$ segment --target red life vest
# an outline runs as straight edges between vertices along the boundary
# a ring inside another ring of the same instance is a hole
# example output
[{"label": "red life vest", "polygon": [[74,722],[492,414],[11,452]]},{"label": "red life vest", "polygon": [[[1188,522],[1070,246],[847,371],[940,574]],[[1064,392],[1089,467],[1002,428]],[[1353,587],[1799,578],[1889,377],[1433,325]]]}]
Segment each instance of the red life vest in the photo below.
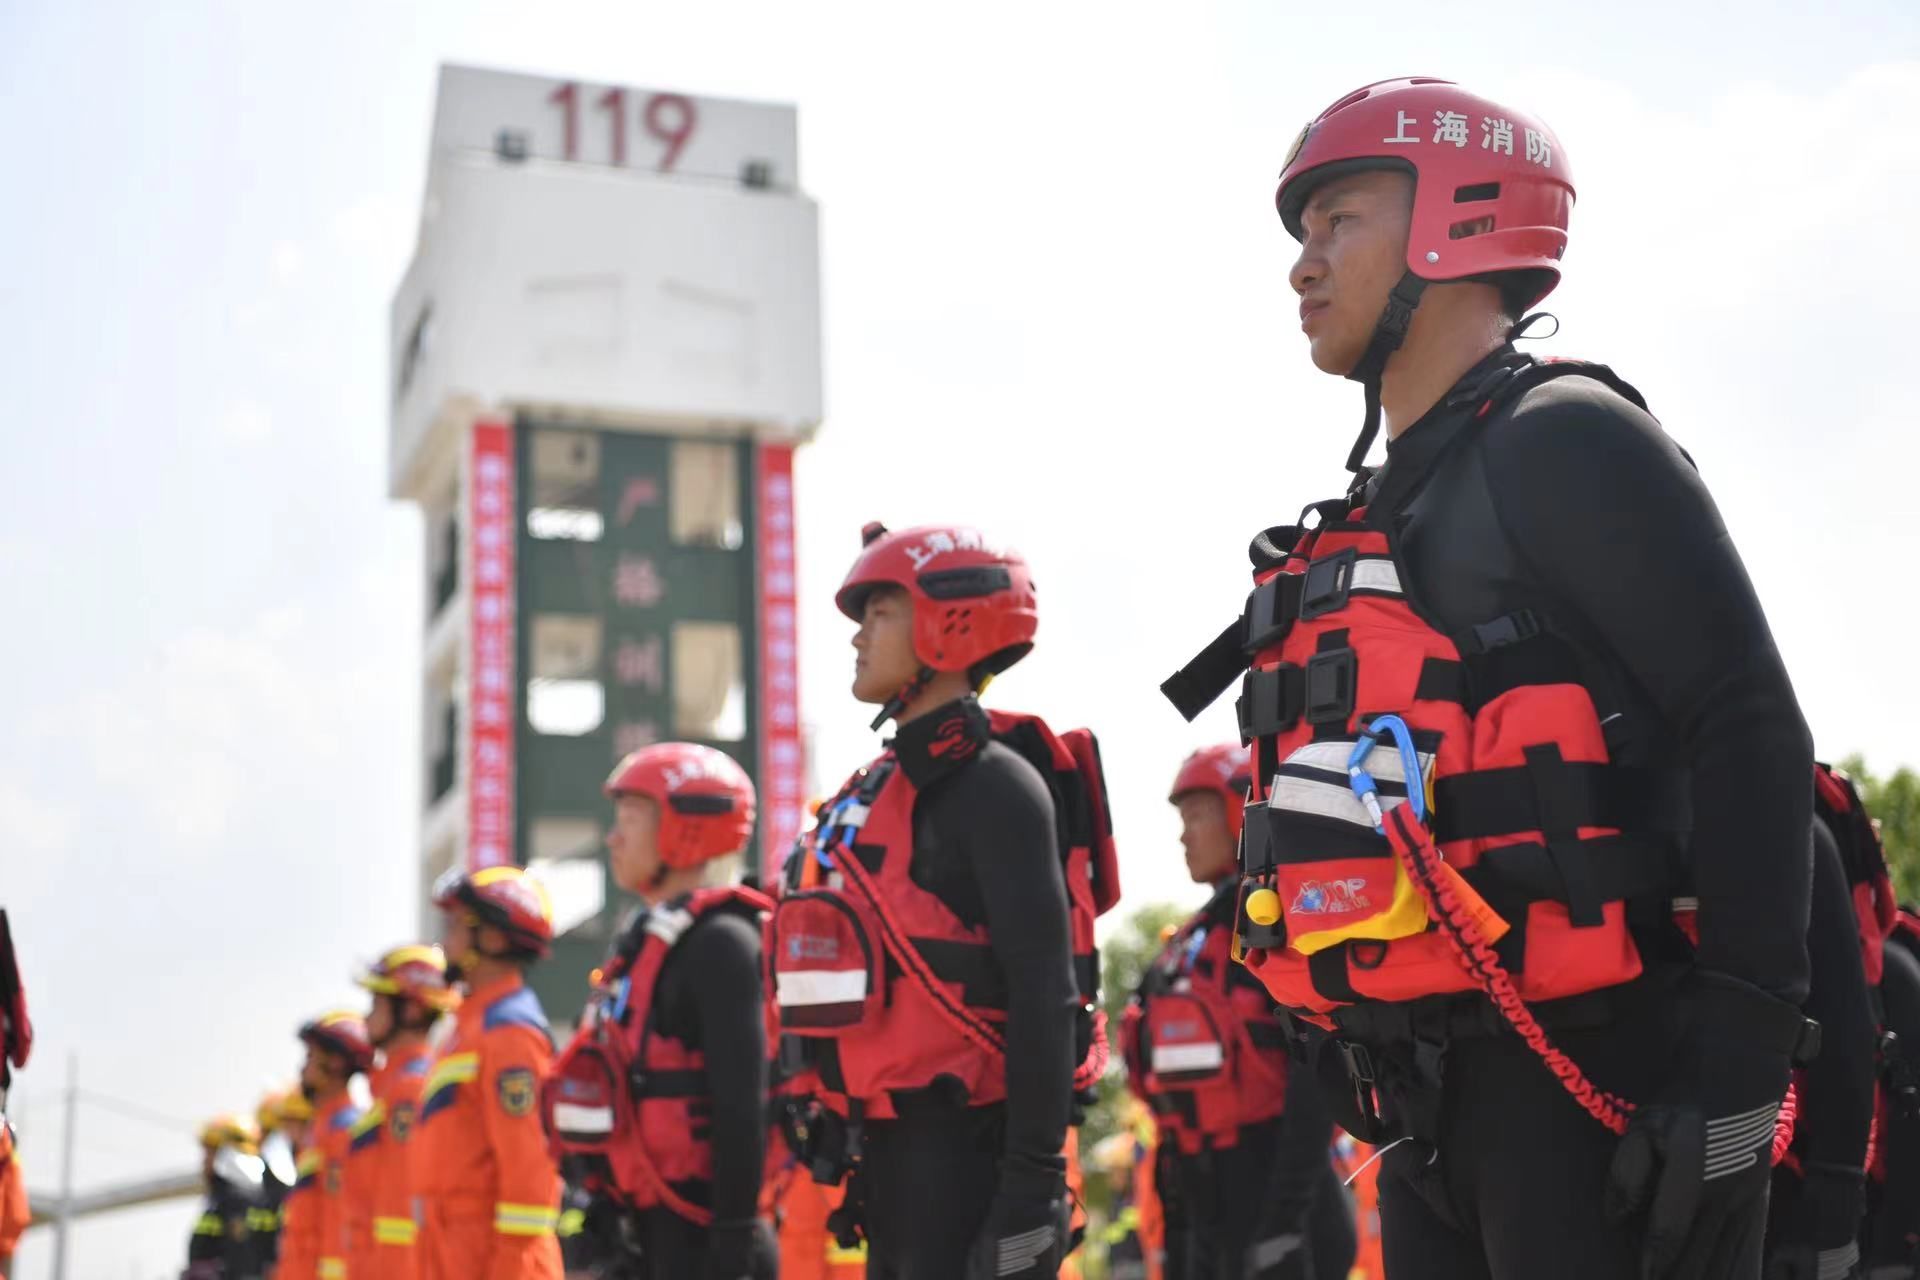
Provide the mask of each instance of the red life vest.
[{"label": "red life vest", "polygon": [[1814,776],[1815,811],[1826,823],[1835,840],[1848,881],[1859,929],[1867,985],[1877,987],[1884,976],[1884,945],[1897,924],[1898,904],[1884,850],[1863,801],[1850,777],[1826,764],[1816,764]]},{"label": "red life vest", "polygon": [[[969,1105],[986,1105],[1006,1098],[1003,1027],[1008,993],[985,927],[968,924],[910,877],[915,789],[890,750],[858,772],[820,812],[819,823],[789,865],[788,884],[767,927],[770,996],[781,1033],[809,1040],[819,1095],[834,1111],[891,1119],[893,1092],[925,1089],[944,1077],[963,1089]],[[988,732],[1039,768],[1054,794],[1069,907],[1074,967],[1081,997],[1090,1009],[1098,999],[1098,963],[1093,921],[1118,898],[1117,868],[1097,744],[1085,729],[1057,736],[1035,716],[991,711]],[[1098,1025],[1089,1020],[1081,1037],[1088,1056],[1077,1084],[1090,1084],[1105,1063]]]},{"label": "red life vest", "polygon": [[1244,981],[1233,981],[1237,964],[1231,956],[1233,899],[1212,903],[1175,932],[1152,963],[1123,1018],[1122,1037],[1130,1081],[1153,1112],[1160,1130],[1186,1156],[1235,1145],[1243,1128],[1283,1114],[1288,1065],[1284,1033],[1264,992]]},{"label": "red life vest", "polygon": [[[1624,984],[1642,972],[1628,904],[1668,911],[1691,807],[1686,775],[1613,764],[1581,651],[1543,609],[1520,608],[1452,636],[1433,627],[1403,587],[1405,569],[1387,532],[1366,524],[1364,506],[1351,499],[1318,505],[1318,526],[1270,530],[1256,546],[1272,552],[1240,619],[1162,688],[1189,719],[1244,669],[1238,710],[1243,739],[1254,745],[1254,778],[1246,811],[1239,941],[1245,961],[1282,1005],[1331,1029],[1351,1007],[1482,990],[1597,1119],[1620,1131],[1628,1104],[1599,1092],[1555,1049],[1524,1005]],[[1477,419],[1542,379],[1576,373],[1596,377],[1639,399],[1602,366],[1558,362],[1503,369],[1478,389]],[[1411,732],[1412,771],[1390,737],[1355,759],[1364,731],[1381,716],[1398,717]],[[1380,813],[1369,812],[1349,784],[1362,771],[1375,779]],[[1398,812],[1415,786],[1423,791],[1429,822]],[[1254,900],[1267,924],[1246,915],[1248,899]]]},{"label": "red life vest", "polygon": [[654,1005],[661,970],[680,939],[705,915],[731,909],[757,923],[774,905],[765,895],[740,885],[697,890],[649,908],[636,924],[639,946],[624,948],[609,965],[582,1015],[580,1028],[558,1059],[541,1095],[549,1139],[557,1159],[586,1156],[604,1163],[608,1192],[633,1208],[664,1206],[698,1224],[711,1222],[710,1209],[690,1202],[683,1189],[712,1179],[709,1101],[703,1052],[659,1030]]}]

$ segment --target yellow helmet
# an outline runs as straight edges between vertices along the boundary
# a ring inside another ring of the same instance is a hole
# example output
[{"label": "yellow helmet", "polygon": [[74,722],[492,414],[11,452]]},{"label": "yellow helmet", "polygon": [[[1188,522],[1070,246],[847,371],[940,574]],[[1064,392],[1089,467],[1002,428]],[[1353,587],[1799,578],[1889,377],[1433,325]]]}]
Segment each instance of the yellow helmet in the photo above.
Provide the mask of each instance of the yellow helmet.
[{"label": "yellow helmet", "polygon": [[256,1117],[262,1132],[278,1128],[288,1122],[311,1120],[313,1113],[311,1105],[296,1085],[270,1091],[260,1102]]},{"label": "yellow helmet", "polygon": [[202,1147],[209,1151],[232,1147],[248,1154],[257,1154],[261,1132],[244,1118],[231,1114],[222,1114],[207,1122],[200,1130],[199,1137]]}]

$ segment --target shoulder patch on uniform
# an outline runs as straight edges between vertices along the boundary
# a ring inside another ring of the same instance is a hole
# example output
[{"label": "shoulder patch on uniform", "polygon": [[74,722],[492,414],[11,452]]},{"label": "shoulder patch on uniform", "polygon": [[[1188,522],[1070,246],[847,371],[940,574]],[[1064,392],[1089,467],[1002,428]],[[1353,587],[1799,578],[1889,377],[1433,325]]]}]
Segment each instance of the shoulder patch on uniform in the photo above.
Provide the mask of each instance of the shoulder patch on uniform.
[{"label": "shoulder patch on uniform", "polygon": [[484,1031],[510,1026],[529,1026],[546,1034],[549,1024],[538,998],[530,988],[522,987],[500,998],[487,1009],[483,1024]]},{"label": "shoulder patch on uniform", "polygon": [[352,1131],[361,1119],[362,1113],[359,1109],[352,1107],[343,1107],[332,1117],[330,1128],[335,1131]]},{"label": "shoulder patch on uniform", "polygon": [[397,1104],[392,1110],[389,1119],[389,1131],[395,1143],[406,1143],[415,1122],[415,1106],[409,1103]]},{"label": "shoulder patch on uniform", "polygon": [[430,1073],[432,1062],[431,1057],[422,1056],[406,1062],[402,1068],[402,1075],[410,1077],[424,1077]]},{"label": "shoulder patch on uniform", "polygon": [[531,1068],[511,1068],[500,1073],[497,1086],[501,1105],[509,1116],[523,1117],[531,1113],[536,1098],[535,1077]]}]

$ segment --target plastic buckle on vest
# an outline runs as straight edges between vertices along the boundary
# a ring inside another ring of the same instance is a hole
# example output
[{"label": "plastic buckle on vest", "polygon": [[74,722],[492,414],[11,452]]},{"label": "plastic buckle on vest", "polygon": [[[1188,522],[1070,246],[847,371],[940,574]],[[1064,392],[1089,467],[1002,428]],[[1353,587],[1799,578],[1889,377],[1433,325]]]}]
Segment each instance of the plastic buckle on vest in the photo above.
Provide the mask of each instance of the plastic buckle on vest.
[{"label": "plastic buckle on vest", "polygon": [[1350,547],[1327,556],[1314,559],[1308,565],[1301,588],[1298,615],[1303,620],[1310,620],[1344,607],[1348,600],[1354,569],[1358,556],[1357,549]]},{"label": "plastic buckle on vest", "polygon": [[1795,1042],[1790,1061],[1796,1066],[1805,1066],[1813,1062],[1818,1056],[1821,1050],[1823,1033],[1821,1024],[1816,1019],[1804,1018]]},{"label": "plastic buckle on vest", "polygon": [[1243,627],[1242,646],[1245,653],[1252,655],[1283,640],[1293,622],[1300,605],[1302,580],[1298,574],[1280,574],[1255,587],[1248,597],[1243,612]]},{"label": "plastic buckle on vest", "polygon": [[1531,639],[1543,633],[1544,628],[1538,616],[1531,610],[1522,608],[1469,629],[1474,652],[1483,653]]},{"label": "plastic buckle on vest", "polygon": [[1375,1099],[1376,1074],[1370,1053],[1364,1044],[1344,1039],[1333,1039],[1332,1043],[1339,1053],[1351,1086],[1357,1113],[1367,1126],[1375,1131],[1379,1130],[1381,1122]]},{"label": "plastic buckle on vest", "polygon": [[1305,667],[1304,717],[1311,724],[1344,724],[1354,710],[1357,684],[1357,657],[1350,647],[1319,653],[1310,658]]},{"label": "plastic buckle on vest", "polygon": [[1252,670],[1243,678],[1241,695],[1236,701],[1236,714],[1242,743],[1249,746],[1255,739],[1283,733],[1297,722],[1301,713],[1304,682],[1301,667],[1282,663],[1279,667]]}]

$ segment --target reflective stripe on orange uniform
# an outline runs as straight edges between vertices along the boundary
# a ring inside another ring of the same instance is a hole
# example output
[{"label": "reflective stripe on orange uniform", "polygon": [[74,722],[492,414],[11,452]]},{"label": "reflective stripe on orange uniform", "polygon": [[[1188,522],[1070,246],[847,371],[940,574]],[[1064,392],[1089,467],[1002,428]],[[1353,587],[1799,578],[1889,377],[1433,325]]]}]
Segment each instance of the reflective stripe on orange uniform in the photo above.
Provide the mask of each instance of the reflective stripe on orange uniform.
[{"label": "reflective stripe on orange uniform", "polygon": [[10,1130],[4,1121],[0,1121],[0,1259],[11,1259],[30,1219],[30,1215],[23,1167]]},{"label": "reflective stripe on orange uniform", "polygon": [[372,1259],[372,1204],[379,1168],[384,1156],[385,1111],[378,1095],[380,1073],[376,1070],[369,1078],[370,1087],[374,1090],[373,1102],[351,1129],[344,1181],[344,1202],[348,1241],[347,1260],[351,1280],[366,1280],[375,1275]]},{"label": "reflective stripe on orange uniform", "polygon": [[544,1135],[537,1105],[539,1089],[551,1065],[552,1047],[545,1017],[533,993],[516,973],[472,992],[458,1013],[454,1030],[428,1073],[414,1135],[414,1166],[425,1217],[418,1243],[425,1280],[560,1280],[563,1266],[556,1234],[560,1181]]},{"label": "reflective stripe on orange uniform", "polygon": [[384,1113],[381,1149],[372,1196],[370,1271],[365,1277],[356,1272],[352,1280],[417,1280],[421,1273],[417,1246],[419,1215],[412,1162],[417,1146],[411,1141],[422,1095],[432,1064],[432,1053],[424,1046],[417,1046],[389,1060],[373,1084]]},{"label": "reflective stripe on orange uniform", "polygon": [[298,1178],[286,1200],[276,1280],[342,1280],[346,1273],[348,1230],[344,1190],[345,1166],[353,1128],[360,1115],[351,1098],[344,1094],[318,1106],[297,1160]]}]

